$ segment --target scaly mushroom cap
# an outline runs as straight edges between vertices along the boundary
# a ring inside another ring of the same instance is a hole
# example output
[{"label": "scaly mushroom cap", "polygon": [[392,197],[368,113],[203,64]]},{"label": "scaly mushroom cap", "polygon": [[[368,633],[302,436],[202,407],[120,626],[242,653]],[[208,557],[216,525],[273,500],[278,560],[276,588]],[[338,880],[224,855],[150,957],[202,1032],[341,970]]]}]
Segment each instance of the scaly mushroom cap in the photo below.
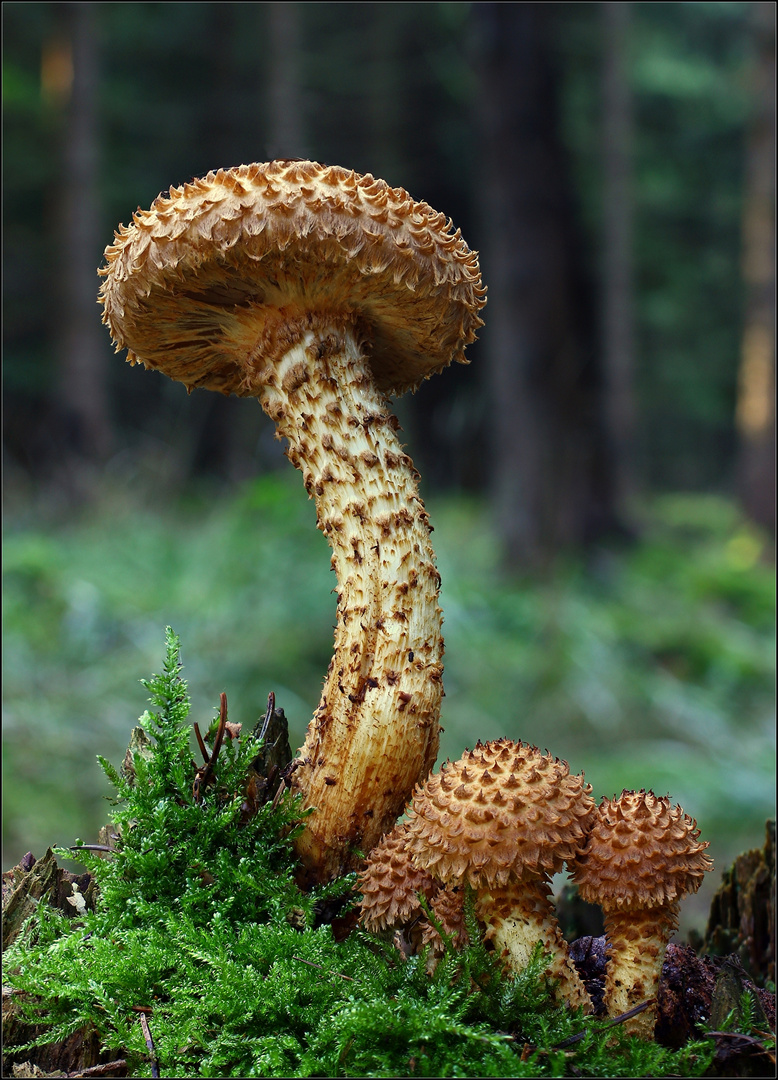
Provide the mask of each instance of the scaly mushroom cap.
[{"label": "scaly mushroom cap", "polygon": [[100,293],[105,321],[119,350],[127,348],[130,363],[140,362],[188,385],[256,397],[266,365],[292,345],[285,328],[299,315],[332,326],[334,316],[354,322],[369,344],[373,377],[379,390],[392,395],[410,390],[454,360],[465,363],[464,351],[482,322],[477,313],[485,303],[477,257],[444,215],[375,177],[312,162],[275,161],[217,171],[158,197],[148,211],[137,210],[129,227],[121,226],[107,252]]},{"label": "scaly mushroom cap", "polygon": [[510,879],[520,877],[523,872],[553,874],[575,857],[596,808],[582,776],[570,776],[568,764],[523,743],[502,739],[483,744],[479,743],[455,763],[448,763],[415,792],[408,824],[410,838],[407,845],[414,861],[447,885],[467,880],[473,885],[506,885]]},{"label": "scaly mushroom cap", "polygon": [[406,922],[422,912],[418,899],[419,892],[429,899],[439,890],[440,886],[429,873],[413,865],[407,852],[408,830],[404,822],[384,836],[377,846],[373,848],[367,860],[367,866],[357,877],[358,887],[362,893],[360,922],[368,930],[373,932]]},{"label": "scaly mushroom cap", "polygon": [[710,843],[698,842],[700,833],[695,820],[686,815],[680,806],[673,806],[668,798],[655,796],[651,791],[625,791],[614,800],[603,799],[597,811],[592,830],[576,862],[574,873],[581,897],[588,902],[600,904],[604,911],[654,908],[671,904],[687,893],[696,892],[702,882],[704,873],[712,869],[712,861],[703,853]]}]

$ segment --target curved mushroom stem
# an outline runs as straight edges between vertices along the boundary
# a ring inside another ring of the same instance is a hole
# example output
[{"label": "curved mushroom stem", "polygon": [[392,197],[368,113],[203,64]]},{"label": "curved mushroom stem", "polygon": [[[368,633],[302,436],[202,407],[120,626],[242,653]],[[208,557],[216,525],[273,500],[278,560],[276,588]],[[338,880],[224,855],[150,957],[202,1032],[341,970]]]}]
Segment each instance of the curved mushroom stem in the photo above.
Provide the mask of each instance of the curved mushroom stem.
[{"label": "curved mushroom stem", "polygon": [[582,1008],[588,1013],[593,1011],[591,999],[569,955],[567,945],[557,921],[550,897],[551,885],[546,877],[524,875],[519,881],[503,886],[484,887],[478,890],[477,909],[480,917],[487,925],[486,939],[494,942],[495,950],[504,957],[507,967],[516,972],[523,970],[529,962],[539,941],[551,955],[551,963],[546,973],[559,983],[559,996],[572,1008]]},{"label": "curved mushroom stem", "polygon": [[[680,905],[677,901],[669,905],[640,911],[630,910],[607,910],[604,916],[609,958],[607,963],[604,1000],[609,1016],[619,1016],[656,995],[667,945],[678,924],[678,913]],[[657,1013],[657,1008],[655,1003],[624,1023],[626,1033],[653,1040]]]},{"label": "curved mushroom stem", "polygon": [[437,756],[442,685],[442,616],[438,604],[439,576],[435,566],[427,515],[417,492],[417,474],[395,435],[398,425],[383,394],[377,390],[353,321],[349,317],[309,315],[286,321],[271,343],[263,339],[255,354],[274,361],[260,373],[259,401],[289,445],[286,456],[302,471],[306,488],[316,501],[318,526],[332,547],[338,599],[335,649],[319,704],[299,754],[304,762],[294,775],[294,784],[314,811],[296,845],[309,883],[327,880],[355,866],[355,847],[367,853],[397,820],[416,783],[425,779]]}]

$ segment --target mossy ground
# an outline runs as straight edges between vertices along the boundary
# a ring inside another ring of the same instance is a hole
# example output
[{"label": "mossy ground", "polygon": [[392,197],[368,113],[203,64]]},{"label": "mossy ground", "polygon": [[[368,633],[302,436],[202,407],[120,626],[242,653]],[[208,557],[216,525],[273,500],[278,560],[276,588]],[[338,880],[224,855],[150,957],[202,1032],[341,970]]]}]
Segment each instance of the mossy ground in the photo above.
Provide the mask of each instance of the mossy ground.
[{"label": "mossy ground", "polygon": [[[425,954],[404,959],[391,944],[357,929],[340,941],[322,915],[340,898],[345,909],[354,902],[353,875],[308,894],[295,885],[294,833],[303,826],[299,801],[289,794],[259,805],[246,797],[246,776],[259,747],[253,737],[227,741],[219,757],[215,781],[200,795],[194,791],[186,683],[181,679],[179,641],[169,630],[164,671],[147,682],[153,708],[139,722],[147,738],[121,771],[101,761],[117,793],[111,819],[117,847],[111,856],[84,850],[78,856],[100,886],[97,907],[74,921],[43,905],[6,954],[6,981],[18,990],[26,1019],[46,1025],[45,1041],[58,1041],[90,1022],[98,1029],[105,1051],[126,1058],[132,1075],[151,1075],[155,1063],[163,1076],[697,1076],[707,1071],[714,1047],[704,1036],[677,1052],[623,1036],[621,1029],[557,1006],[541,976],[542,956],[518,976],[506,978],[470,916],[471,945],[459,952],[450,947],[431,976]],[[156,1049],[154,1063],[139,1019],[144,1014]]]}]

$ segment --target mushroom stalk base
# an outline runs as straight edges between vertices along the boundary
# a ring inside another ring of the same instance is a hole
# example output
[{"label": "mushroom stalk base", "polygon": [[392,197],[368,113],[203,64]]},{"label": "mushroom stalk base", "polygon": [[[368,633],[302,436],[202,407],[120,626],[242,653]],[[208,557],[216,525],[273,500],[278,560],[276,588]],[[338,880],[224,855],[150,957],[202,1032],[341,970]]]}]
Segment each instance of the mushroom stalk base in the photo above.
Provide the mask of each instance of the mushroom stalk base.
[{"label": "mushroom stalk base", "polygon": [[[619,1016],[657,994],[666,949],[670,939],[678,924],[679,902],[667,906],[641,911],[611,911],[605,913],[605,928],[609,957],[606,969],[605,1002],[609,1016]],[[657,1010],[655,1003],[623,1024],[627,1033],[646,1039],[653,1039]]]},{"label": "mushroom stalk base", "polygon": [[588,1013],[593,1011],[591,999],[569,955],[567,945],[558,923],[550,897],[551,885],[543,878],[531,879],[524,877],[519,881],[503,887],[494,886],[479,893],[478,902],[479,915],[487,925],[486,938],[492,940],[496,951],[502,955],[509,969],[518,972],[527,966],[539,941],[550,954],[551,961],[546,974],[559,982],[558,995],[572,1008],[581,1008]]},{"label": "mushroom stalk base", "polygon": [[318,526],[332,547],[332,566],[337,576],[337,621],[334,652],[319,705],[310,724],[292,783],[314,810],[296,844],[308,884],[327,880],[351,869],[396,822],[417,782],[424,780],[437,757],[442,686],[442,616],[438,604],[439,578],[435,565],[427,515],[416,489],[417,472],[396,437],[397,422],[384,395],[377,390],[354,324],[349,318],[302,316],[282,328],[285,341],[262,376],[261,406],[277,425],[277,436],[288,439],[287,457],[302,471],[306,488],[316,502]]}]

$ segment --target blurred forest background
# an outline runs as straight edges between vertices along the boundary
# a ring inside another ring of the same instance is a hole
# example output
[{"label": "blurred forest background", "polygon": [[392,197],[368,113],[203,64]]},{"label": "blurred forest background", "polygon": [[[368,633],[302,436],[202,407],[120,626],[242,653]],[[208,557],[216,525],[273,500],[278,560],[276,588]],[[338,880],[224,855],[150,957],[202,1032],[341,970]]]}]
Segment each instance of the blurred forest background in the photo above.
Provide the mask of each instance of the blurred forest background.
[{"label": "blurred forest background", "polygon": [[774,813],[774,308],[775,10],[771,3],[9,3],[3,3],[4,245],[4,868],[55,841],[91,840],[108,814],[96,753],[119,760],[146,696],[138,680],[161,667],[165,624],[181,634],[196,719],[207,720],[226,689],[233,719],[253,725],[273,689],[300,744],[329,660],[335,608],[325,542],[316,532],[314,511],[256,402],[197,392],[127,366],[113,352],[96,303],[97,269],[115,228],[164,190],[215,168],[281,157],[306,157],[373,173],[451,216],[480,258],[490,303],[469,366],[448,370],[396,405],[436,532],[447,648],[442,756],[456,757],[476,740],[508,735],[547,747],[587,775],[597,796],[643,786],[674,797],[699,821],[720,870],[744,847],[761,845],[764,819]]}]

